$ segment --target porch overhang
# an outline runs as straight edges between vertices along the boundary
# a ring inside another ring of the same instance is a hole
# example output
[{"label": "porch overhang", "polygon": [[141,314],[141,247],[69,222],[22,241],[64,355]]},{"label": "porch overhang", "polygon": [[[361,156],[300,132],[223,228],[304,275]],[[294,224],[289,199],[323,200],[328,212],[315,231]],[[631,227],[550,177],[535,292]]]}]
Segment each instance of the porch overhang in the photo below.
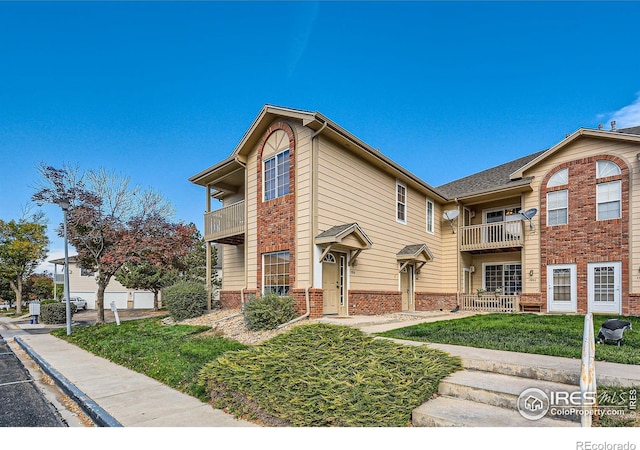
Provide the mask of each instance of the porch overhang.
[{"label": "porch overhang", "polygon": [[407,245],[397,253],[396,257],[400,265],[399,273],[400,272],[405,269],[408,264],[416,264],[416,273],[419,273],[423,265],[434,259],[433,255],[425,242],[421,244],[415,244]]},{"label": "porch overhang", "polygon": [[364,250],[371,248],[373,244],[371,240],[357,223],[349,223],[351,224],[336,225],[321,233],[315,237],[315,243],[324,249],[320,259],[320,263],[324,258],[332,249],[339,250],[346,250],[350,252],[350,260],[349,264],[353,265],[360,253]]}]

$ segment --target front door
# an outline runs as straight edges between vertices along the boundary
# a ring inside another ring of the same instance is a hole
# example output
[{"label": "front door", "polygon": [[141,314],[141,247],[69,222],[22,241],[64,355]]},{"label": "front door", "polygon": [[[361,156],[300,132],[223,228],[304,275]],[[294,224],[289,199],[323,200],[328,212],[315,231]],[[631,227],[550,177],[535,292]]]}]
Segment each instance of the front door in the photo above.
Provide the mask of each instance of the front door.
[{"label": "front door", "polygon": [[415,311],[414,293],[413,284],[413,265],[407,265],[400,273],[400,287],[402,295],[402,311]]},{"label": "front door", "polygon": [[589,312],[598,313],[602,312],[609,313],[621,314],[621,262],[608,262],[606,263],[588,263],[588,307]]},{"label": "front door", "polygon": [[577,285],[576,264],[565,264],[563,265],[548,265],[547,268],[547,300],[549,312],[577,312]]},{"label": "front door", "polygon": [[344,256],[338,253],[330,252],[323,258],[322,271],[323,305],[323,314],[338,314],[342,302],[344,307],[344,299],[342,293],[342,288],[343,280],[341,275]]}]

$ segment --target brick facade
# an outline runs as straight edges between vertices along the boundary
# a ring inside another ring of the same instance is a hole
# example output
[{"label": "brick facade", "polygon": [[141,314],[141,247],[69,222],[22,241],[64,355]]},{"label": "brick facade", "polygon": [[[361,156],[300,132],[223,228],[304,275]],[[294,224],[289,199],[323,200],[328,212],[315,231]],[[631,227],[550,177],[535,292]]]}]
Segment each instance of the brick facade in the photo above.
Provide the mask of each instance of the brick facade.
[{"label": "brick facade", "polygon": [[[323,316],[323,289],[309,289],[310,318],[317,318]],[[300,316],[306,312],[306,295],[304,289],[291,289],[291,295],[294,299],[296,311]]]},{"label": "brick facade", "polygon": [[402,310],[402,297],[400,291],[376,291],[350,290],[348,294],[349,298],[348,310],[350,315],[372,315],[399,312]]},{"label": "brick facade", "polygon": [[[542,180],[540,196],[541,220],[540,232],[541,250],[541,286],[547,286],[547,266],[553,264],[576,264],[577,272],[577,309],[579,313],[586,313],[588,307],[587,264],[597,262],[611,262],[620,261],[622,265],[621,279],[622,283],[621,296],[623,311],[630,311],[629,276],[629,169],[625,162],[619,158],[608,155],[599,155],[569,162],[557,166]],[[621,179],[622,218],[596,221],[596,184]],[[568,224],[564,225],[547,226],[547,192],[568,190]],[[617,164],[621,170],[621,175],[596,179],[596,164],[597,160],[609,160]],[[568,168],[569,183],[566,185],[547,188],[547,182],[552,175],[564,168]]]},{"label": "brick facade", "polygon": [[223,309],[239,309],[241,306],[241,291],[220,291],[220,304]]},{"label": "brick facade", "polygon": [[[295,284],[295,203],[296,185],[295,170],[296,140],[293,130],[290,125],[283,121],[277,121],[271,125],[263,135],[258,147],[257,164],[257,248],[257,283],[258,291],[262,291],[262,255],[268,252],[289,251],[289,285],[291,289]],[[284,130],[289,138],[289,193],[285,195],[263,202],[263,161],[262,157],[265,145],[270,135],[278,130]]]},{"label": "brick facade", "polygon": [[457,293],[439,293],[417,292],[415,294],[415,307],[416,311],[424,311],[451,310],[455,308],[457,304]]}]

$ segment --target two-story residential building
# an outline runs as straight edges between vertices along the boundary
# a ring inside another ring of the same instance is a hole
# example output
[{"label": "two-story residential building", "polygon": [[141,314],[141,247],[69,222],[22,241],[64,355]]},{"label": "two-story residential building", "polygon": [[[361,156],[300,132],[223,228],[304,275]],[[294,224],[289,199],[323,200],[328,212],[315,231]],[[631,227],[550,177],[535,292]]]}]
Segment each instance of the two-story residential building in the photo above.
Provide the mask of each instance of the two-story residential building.
[{"label": "two-story residential building", "polygon": [[[153,309],[154,303],[154,296],[153,292],[149,291],[126,288],[114,278],[112,278],[106,288],[104,296],[104,308],[109,309],[112,301],[115,303],[117,309]],[[69,288],[71,293],[70,297],[80,297],[86,300],[88,309],[95,309],[97,293],[97,285],[94,273],[82,267],[79,262],[77,256],[69,256]],[[64,284],[64,266],[65,262],[64,258],[48,261],[54,265],[54,279],[56,284]],[[63,291],[58,292],[56,287],[55,297],[61,299],[65,296]]]},{"label": "two-story residential building", "polygon": [[[640,168],[640,128],[607,131],[580,129],[551,148],[435,188],[321,114],[267,105],[262,109],[229,157],[192,177],[189,181],[206,187],[205,239],[209,245],[219,245],[222,268],[221,304],[226,307],[238,307],[251,296],[270,290],[294,297],[298,310],[315,317],[327,314],[351,315],[455,308],[500,311],[517,311],[531,308],[551,312],[596,312],[640,314],[640,262],[631,257],[640,243],[640,227],[634,230],[632,217],[640,200],[631,188]],[[221,201],[222,208],[214,208],[214,201]]]}]

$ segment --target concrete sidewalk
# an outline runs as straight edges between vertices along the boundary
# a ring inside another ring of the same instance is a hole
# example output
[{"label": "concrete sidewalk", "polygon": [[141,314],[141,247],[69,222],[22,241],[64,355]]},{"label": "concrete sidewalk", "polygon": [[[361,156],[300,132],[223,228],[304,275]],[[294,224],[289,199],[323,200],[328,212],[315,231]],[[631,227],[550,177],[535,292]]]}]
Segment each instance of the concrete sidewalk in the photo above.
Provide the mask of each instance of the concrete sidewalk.
[{"label": "concrete sidewalk", "polygon": [[91,417],[102,426],[149,427],[256,427],[253,423],[237,419],[195,398],[171,388],[153,379],[123,367],[85,351],[74,345],[48,334],[32,334],[10,330],[10,332],[2,331],[2,335],[11,335],[31,357],[36,360],[44,371],[52,371],[53,377],[67,394],[81,404]]}]

